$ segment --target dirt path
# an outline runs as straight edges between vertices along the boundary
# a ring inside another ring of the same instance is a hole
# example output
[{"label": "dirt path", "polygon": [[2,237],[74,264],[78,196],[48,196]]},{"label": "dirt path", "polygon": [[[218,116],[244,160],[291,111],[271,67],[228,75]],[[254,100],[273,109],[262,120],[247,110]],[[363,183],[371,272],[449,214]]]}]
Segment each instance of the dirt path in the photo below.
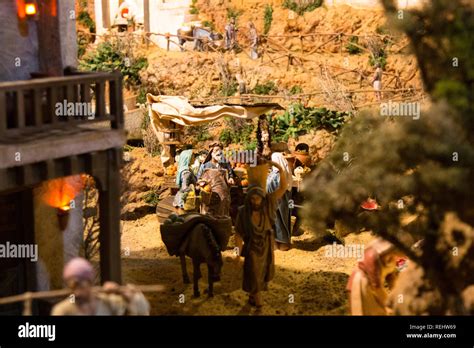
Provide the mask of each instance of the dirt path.
[{"label": "dirt path", "polygon": [[[167,290],[159,294],[150,294],[148,298],[152,306],[152,315],[251,315],[254,311],[246,304],[248,295],[241,289],[242,273],[242,264],[233,260],[233,250],[228,250],[223,253],[224,265],[222,272],[221,282],[215,284],[215,298],[208,299],[204,291],[207,287],[207,268],[202,264],[203,277],[200,283],[201,297],[196,299],[192,298],[192,284],[186,285],[182,282],[179,258],[169,256],[159,234],[159,223],[153,214],[134,221],[123,221],[122,247],[124,251],[123,256],[123,273],[125,282],[137,284],[164,284]],[[276,277],[270,284],[269,291],[264,294],[265,305],[262,312],[263,315],[343,315],[347,313],[347,300],[345,289],[349,275],[357,263],[357,258],[335,258],[326,256],[326,247],[307,232],[302,236],[293,239],[294,248],[287,252],[276,251]],[[346,244],[366,244],[374,238],[369,233],[365,232],[361,234],[346,236]],[[188,258],[188,269],[191,274],[192,266]],[[184,294],[184,303],[180,303],[179,298]]]}]

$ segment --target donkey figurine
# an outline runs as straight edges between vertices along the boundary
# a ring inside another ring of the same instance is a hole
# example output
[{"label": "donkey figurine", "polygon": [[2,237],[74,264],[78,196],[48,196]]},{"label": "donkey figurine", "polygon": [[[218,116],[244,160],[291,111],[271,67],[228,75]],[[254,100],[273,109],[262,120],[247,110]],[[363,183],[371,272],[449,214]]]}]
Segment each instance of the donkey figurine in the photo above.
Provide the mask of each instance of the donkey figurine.
[{"label": "donkey figurine", "polygon": [[199,297],[200,295],[198,284],[198,281],[202,276],[200,269],[201,263],[206,263],[208,267],[208,296],[213,298],[213,283],[220,280],[220,276],[223,263],[222,258],[221,249],[211,229],[205,223],[199,223],[188,233],[185,240],[181,246],[179,253],[180,257],[183,280],[184,283],[190,283],[190,279],[188,275],[185,256],[192,258],[193,268],[194,297]]}]

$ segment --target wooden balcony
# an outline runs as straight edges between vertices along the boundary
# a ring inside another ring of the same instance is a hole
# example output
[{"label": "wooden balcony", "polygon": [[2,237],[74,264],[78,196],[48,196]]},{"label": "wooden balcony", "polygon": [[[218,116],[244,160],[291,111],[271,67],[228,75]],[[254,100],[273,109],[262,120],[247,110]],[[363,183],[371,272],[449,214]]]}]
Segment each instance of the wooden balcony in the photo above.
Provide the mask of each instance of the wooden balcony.
[{"label": "wooden balcony", "polygon": [[[76,75],[63,77],[34,79],[34,80],[0,83],[0,177],[7,175],[2,169],[19,167],[42,163],[51,163],[51,161],[81,162],[86,154],[93,154],[104,150],[122,147],[125,141],[125,134],[123,126],[122,76],[118,73],[83,73]],[[7,189],[5,180],[0,186],[0,190]],[[55,177],[55,173],[49,173],[44,179]]]},{"label": "wooden balcony", "polygon": [[[120,73],[84,73],[71,76],[0,83],[0,136],[2,140],[33,132],[42,132],[48,130],[107,121],[112,129],[123,129],[123,119],[122,80]],[[57,114],[57,103],[85,103],[93,107],[93,118],[82,115],[74,115],[62,116]],[[108,111],[106,105],[110,106]]]},{"label": "wooden balcony", "polygon": [[[120,169],[122,161],[122,147],[126,141],[123,120],[122,76],[118,73],[102,73],[80,74],[71,76],[0,83],[0,195],[16,192],[32,192],[31,188],[46,180],[83,173],[91,175],[95,178],[99,191],[100,252],[101,281],[112,280],[121,282],[120,242]],[[24,222],[29,230],[34,229],[33,213]]]}]

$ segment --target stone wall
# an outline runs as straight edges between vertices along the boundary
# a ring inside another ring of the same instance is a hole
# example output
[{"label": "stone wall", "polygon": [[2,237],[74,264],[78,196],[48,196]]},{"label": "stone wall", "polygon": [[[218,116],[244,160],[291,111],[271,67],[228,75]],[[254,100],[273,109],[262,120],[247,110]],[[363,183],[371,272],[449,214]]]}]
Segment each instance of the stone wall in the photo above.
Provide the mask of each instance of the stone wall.
[{"label": "stone wall", "polygon": [[0,31],[0,81],[24,80],[30,78],[30,72],[39,71],[37,32],[35,22],[29,20],[28,31],[26,37],[20,34],[16,3],[15,1],[0,1],[0,23],[2,23],[2,27]]},{"label": "stone wall", "polygon": [[[0,81],[7,81],[24,80],[30,78],[30,73],[39,71],[37,24],[34,20],[28,20],[25,29],[25,36],[20,33],[19,23],[17,12],[16,1],[0,1],[0,23],[2,23],[2,28],[0,31]],[[74,0],[59,0],[59,14],[61,37],[62,60],[64,66],[77,66],[77,49],[75,19],[74,6]]]},{"label": "stone wall", "polygon": [[75,208],[69,210],[69,217],[67,226],[65,230],[61,231],[58,224],[56,209],[47,205],[42,201],[41,196],[42,192],[40,188],[36,188],[34,192],[35,237],[38,248],[39,257],[37,267],[37,290],[41,291],[45,290],[58,289],[63,287],[62,273],[64,264],[74,257],[78,256],[83,246],[83,212],[82,208],[83,194],[79,194],[75,199]]}]

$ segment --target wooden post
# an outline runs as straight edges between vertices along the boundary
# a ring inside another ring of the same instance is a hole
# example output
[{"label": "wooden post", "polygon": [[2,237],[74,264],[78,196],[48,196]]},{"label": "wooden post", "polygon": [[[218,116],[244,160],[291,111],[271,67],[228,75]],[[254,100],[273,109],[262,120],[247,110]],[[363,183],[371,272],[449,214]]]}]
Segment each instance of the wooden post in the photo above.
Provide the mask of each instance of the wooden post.
[{"label": "wooden post", "polygon": [[151,31],[150,28],[150,0],[143,0],[144,2],[144,27],[145,33],[147,33]]},{"label": "wooden post", "polygon": [[58,0],[45,0],[38,2],[39,14],[38,24],[39,62],[41,73],[51,76],[63,76],[63,68],[60,37],[60,28],[58,10]]},{"label": "wooden post", "polygon": [[101,282],[110,281],[121,283],[121,252],[120,247],[121,243],[120,218],[120,157],[122,154],[121,148],[111,149],[107,151],[108,162],[107,171],[102,182],[100,182],[99,189],[99,210],[100,232],[99,236],[100,248],[100,260]]},{"label": "wooden post", "polygon": [[116,76],[114,80],[110,82],[109,88],[110,92],[110,113],[113,118],[111,121],[111,125],[113,129],[119,129],[123,128],[124,119],[123,110],[124,106],[123,105],[122,82],[122,75],[118,72],[115,73]]},{"label": "wooden post", "polygon": [[109,29],[110,27],[110,11],[109,0],[102,0],[102,21],[103,27]]}]

